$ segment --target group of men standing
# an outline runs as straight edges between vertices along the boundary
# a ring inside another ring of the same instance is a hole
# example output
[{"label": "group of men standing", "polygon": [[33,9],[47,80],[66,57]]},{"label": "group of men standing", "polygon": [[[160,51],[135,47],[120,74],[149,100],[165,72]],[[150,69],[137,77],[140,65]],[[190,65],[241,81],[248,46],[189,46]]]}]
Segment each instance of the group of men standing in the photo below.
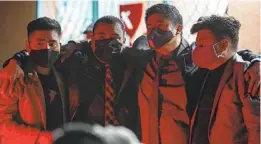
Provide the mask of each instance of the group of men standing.
[{"label": "group of men standing", "polygon": [[[45,17],[39,18],[29,23],[27,28],[28,38],[25,45],[27,51],[22,51],[6,62],[1,74],[0,112],[0,136],[3,144],[12,144],[21,141],[25,141],[29,144],[37,143],[42,144],[52,143],[52,136],[50,131],[67,122],[84,122],[92,124],[109,125],[122,125],[132,130],[142,143],[149,144],[210,144],[223,143],[227,144],[238,143],[259,143],[260,126],[259,97],[260,76],[259,72],[260,56],[247,51],[237,52],[239,37],[240,22],[233,17],[211,16],[202,17],[191,27],[191,34],[197,33],[195,45],[190,45],[182,36],[183,21],[180,13],[174,6],[167,4],[156,4],[147,9],[145,19],[148,34],[138,38],[131,48],[124,46],[126,31],[123,23],[119,18],[112,16],[104,16],[95,22],[93,28],[93,36],[91,41],[84,41],[80,42],[70,41],[62,47],[67,51],[67,55],[59,55],[61,48],[60,40],[62,32],[59,23],[55,20]],[[245,81],[247,76],[251,76],[249,81]]]}]

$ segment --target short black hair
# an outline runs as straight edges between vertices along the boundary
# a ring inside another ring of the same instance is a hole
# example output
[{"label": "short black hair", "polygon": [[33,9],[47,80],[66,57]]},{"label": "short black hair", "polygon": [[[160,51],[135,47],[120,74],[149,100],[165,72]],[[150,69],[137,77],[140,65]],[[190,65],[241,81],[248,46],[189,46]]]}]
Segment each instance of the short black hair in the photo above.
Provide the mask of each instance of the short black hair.
[{"label": "short black hair", "polygon": [[237,49],[239,38],[239,31],[241,26],[240,22],[233,17],[231,16],[224,16],[212,15],[210,16],[200,17],[197,22],[197,23],[193,25],[190,31],[191,31],[191,34],[193,34],[203,29],[207,29],[211,30],[217,40],[219,41],[226,38],[230,40],[233,46],[233,48]]},{"label": "short black hair", "polygon": [[99,23],[114,24],[120,24],[121,27],[125,35],[126,30],[124,24],[121,19],[118,18],[114,16],[108,15],[109,16],[104,16],[98,19],[94,24],[93,29],[93,33],[95,30],[95,29]]},{"label": "short black hair", "polygon": [[152,6],[146,10],[145,19],[146,23],[148,19],[152,14],[160,14],[164,16],[166,18],[172,21],[173,26],[176,26],[178,24],[183,25],[183,20],[182,16],[179,11],[175,6],[168,4],[157,4]]},{"label": "short black hair", "polygon": [[61,35],[61,27],[59,23],[59,22],[54,19],[52,19],[48,17],[42,17],[37,19],[36,19],[30,22],[27,26],[27,35],[29,38],[30,34],[31,34],[35,31],[40,30],[56,30],[59,35]]}]

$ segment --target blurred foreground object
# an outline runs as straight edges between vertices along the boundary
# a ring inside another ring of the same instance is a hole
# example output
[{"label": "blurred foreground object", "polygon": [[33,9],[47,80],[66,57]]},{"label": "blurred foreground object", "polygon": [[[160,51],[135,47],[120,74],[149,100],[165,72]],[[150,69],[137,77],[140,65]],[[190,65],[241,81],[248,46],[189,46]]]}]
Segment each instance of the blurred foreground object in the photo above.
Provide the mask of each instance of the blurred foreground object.
[{"label": "blurred foreground object", "polygon": [[120,126],[110,126],[103,127],[99,125],[92,125],[81,123],[67,123],[69,124],[65,124],[62,128],[59,128],[53,131],[53,138],[54,144],[140,144],[140,143],[134,133],[133,133],[128,129],[124,127]]}]

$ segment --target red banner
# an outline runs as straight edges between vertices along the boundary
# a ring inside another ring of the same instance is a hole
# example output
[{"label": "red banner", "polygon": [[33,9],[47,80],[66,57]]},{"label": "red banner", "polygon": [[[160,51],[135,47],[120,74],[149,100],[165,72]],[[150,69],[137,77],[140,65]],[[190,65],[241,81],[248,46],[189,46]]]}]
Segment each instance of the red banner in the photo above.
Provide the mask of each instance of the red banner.
[{"label": "red banner", "polygon": [[138,3],[136,4],[132,4],[120,5],[120,16],[123,21],[125,25],[127,34],[129,35],[131,39],[132,39],[142,19],[143,5],[142,3]]}]

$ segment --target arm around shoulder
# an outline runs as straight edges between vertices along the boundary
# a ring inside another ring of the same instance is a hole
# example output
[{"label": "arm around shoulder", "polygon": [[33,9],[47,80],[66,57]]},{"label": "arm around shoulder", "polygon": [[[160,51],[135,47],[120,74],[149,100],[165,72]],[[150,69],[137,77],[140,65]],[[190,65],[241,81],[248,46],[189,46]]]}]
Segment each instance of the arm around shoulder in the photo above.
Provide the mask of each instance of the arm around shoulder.
[{"label": "arm around shoulder", "polygon": [[[235,72],[236,70],[237,75],[235,84],[237,88],[238,92],[238,94],[242,103],[242,115],[247,129],[248,135],[248,143],[254,144],[260,142],[260,101],[258,98],[254,97],[250,94],[247,92],[247,88],[248,84],[245,80],[243,72],[245,71],[238,69],[236,69],[240,67],[235,67],[237,68],[233,71]],[[248,68],[247,67],[246,65],[244,69]]]}]

